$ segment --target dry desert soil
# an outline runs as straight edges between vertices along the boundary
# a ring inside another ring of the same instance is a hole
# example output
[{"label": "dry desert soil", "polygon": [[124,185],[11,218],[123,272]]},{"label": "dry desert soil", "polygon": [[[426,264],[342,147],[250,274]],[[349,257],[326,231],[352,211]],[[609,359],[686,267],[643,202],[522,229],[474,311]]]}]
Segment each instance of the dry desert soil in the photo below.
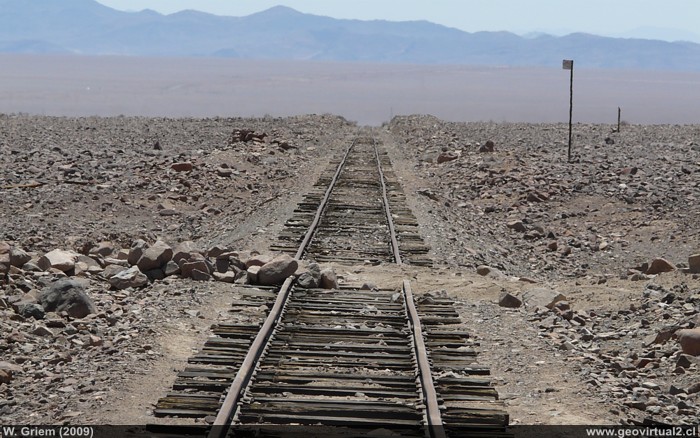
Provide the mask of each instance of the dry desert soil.
[{"label": "dry desert soil", "polygon": [[[601,124],[575,124],[573,163],[566,157],[566,124],[450,123],[431,116],[401,116],[380,127],[366,128],[332,115],[250,118],[49,117],[0,114],[0,241],[14,262],[0,290],[0,417],[12,424],[141,424],[154,422],[153,405],[170,390],[176,374],[207,337],[212,323],[226,319],[248,320],[261,317],[259,308],[231,316],[227,305],[240,293],[236,285],[220,281],[197,281],[170,276],[139,287],[111,288],[108,273],[124,259],[134,241],[178,243],[189,240],[205,252],[215,249],[266,253],[299,202],[332,158],[341,153],[359,133],[372,132],[388,152],[434,262],[434,267],[333,265],[341,284],[360,285],[364,282],[398,288],[403,278],[411,278],[417,293],[446,294],[457,300],[465,327],[473,334],[482,363],[489,367],[512,424],[630,424],[647,421],[675,424],[695,424],[700,414],[700,357],[683,354],[676,332],[700,326],[700,279],[691,256],[700,252],[700,125],[622,125],[621,133]],[[82,318],[57,311],[38,315],[42,291],[67,274],[82,284],[95,310]],[[58,248],[81,256],[69,272],[42,267],[41,257]],[[240,128],[268,134],[260,141],[238,141],[231,135]],[[506,294],[524,303],[516,308],[498,304]],[[554,295],[560,299],[551,309],[545,306]]]}]

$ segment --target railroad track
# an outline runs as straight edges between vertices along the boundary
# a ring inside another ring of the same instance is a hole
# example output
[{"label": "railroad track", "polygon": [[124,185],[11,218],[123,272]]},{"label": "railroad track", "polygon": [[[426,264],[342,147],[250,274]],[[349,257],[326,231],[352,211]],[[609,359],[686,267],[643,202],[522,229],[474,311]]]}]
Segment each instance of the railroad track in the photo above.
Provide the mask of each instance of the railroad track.
[{"label": "railroad track", "polygon": [[[264,319],[248,325],[222,324],[213,327],[214,335],[178,377],[172,392],[158,402],[155,416],[207,417],[213,425],[194,431],[211,438],[233,434],[237,436],[375,436],[389,433],[393,436],[472,436],[505,437],[508,418],[488,377],[488,369],[478,366],[469,335],[459,328],[460,320],[451,299],[426,295],[415,299],[407,279],[400,289],[305,289],[297,287],[290,276],[279,289],[248,288],[234,306],[255,306],[269,309]],[[316,188],[300,205],[274,249],[293,253],[296,258],[344,263],[397,263],[430,264],[426,248],[417,232],[417,223],[406,206],[387,159],[372,137],[361,137],[353,143],[331,173],[323,176]],[[172,434],[174,429],[152,425],[150,431]]]}]

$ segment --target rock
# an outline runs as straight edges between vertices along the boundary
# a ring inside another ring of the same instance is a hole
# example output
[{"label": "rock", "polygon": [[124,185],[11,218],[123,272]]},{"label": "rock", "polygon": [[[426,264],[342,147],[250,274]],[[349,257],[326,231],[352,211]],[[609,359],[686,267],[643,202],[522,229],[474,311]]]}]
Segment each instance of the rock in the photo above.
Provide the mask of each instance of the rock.
[{"label": "rock", "polygon": [[103,257],[109,257],[114,253],[116,249],[113,243],[109,241],[102,241],[95,247],[90,250],[90,254],[99,255]]},{"label": "rock", "polygon": [[187,278],[192,278],[194,270],[198,270],[209,275],[212,271],[207,263],[205,259],[201,254],[193,253],[189,259],[185,260],[181,259],[179,264],[181,271],[181,276]]},{"label": "rock", "polygon": [[216,272],[223,273],[225,273],[229,271],[230,266],[230,262],[228,258],[224,258],[216,258],[215,264]]},{"label": "rock", "polygon": [[700,356],[700,327],[692,329],[685,329],[677,331],[676,333],[683,352],[685,354],[693,356]]},{"label": "rock", "polygon": [[147,275],[141,272],[137,265],[132,267],[115,275],[109,279],[110,285],[115,289],[119,290],[129,288],[135,288],[142,287],[148,284],[148,279]]},{"label": "rock", "polygon": [[192,171],[194,166],[191,162],[178,162],[180,163],[175,163],[171,165],[171,168],[177,172],[188,172]]},{"label": "rock", "polygon": [[196,245],[193,241],[184,241],[177,244],[173,252],[172,260],[179,264],[180,260],[189,260],[190,256],[195,253],[201,254],[202,252]]},{"label": "rock", "polygon": [[677,269],[675,266],[666,260],[661,258],[653,259],[645,273],[645,274],[650,275],[654,275],[667,272],[671,272]]},{"label": "rock", "polygon": [[38,261],[38,265],[42,270],[47,271],[52,268],[57,269],[63,272],[68,272],[74,269],[78,258],[78,254],[72,251],[67,251],[56,249],[42,256]]},{"label": "rock", "polygon": [[10,384],[12,380],[12,375],[10,371],[6,370],[0,369],[0,384]]},{"label": "rock", "polygon": [[319,286],[324,289],[338,289],[338,282],[336,272],[328,268],[321,271],[320,281],[319,282]]},{"label": "rock", "polygon": [[377,285],[371,282],[364,282],[360,289],[363,290],[372,290],[377,289]]},{"label": "rock", "polygon": [[499,299],[499,306],[507,308],[518,308],[522,306],[522,301],[517,297],[509,293],[505,292],[506,293],[502,293]]},{"label": "rock", "polygon": [[236,273],[229,271],[223,273],[219,272],[215,272],[213,273],[213,277],[218,281],[226,283],[234,283],[234,282],[236,278]]},{"label": "rock", "polygon": [[680,354],[676,362],[676,366],[681,368],[688,369],[691,365],[695,364],[700,367],[700,357],[692,356],[688,354]]},{"label": "rock", "polygon": [[122,266],[118,265],[109,265],[107,266],[106,266],[102,273],[102,277],[109,279],[118,274],[128,269]]},{"label": "rock", "polygon": [[76,266],[79,264],[83,265],[84,272],[85,271],[96,274],[97,273],[103,272],[103,269],[97,261],[91,257],[83,255],[78,255],[78,260]]},{"label": "rock", "polygon": [[297,285],[303,288],[311,289],[319,287],[319,283],[318,279],[314,277],[314,275],[309,272],[303,272],[297,279]]},{"label": "rock", "polygon": [[505,278],[505,275],[499,270],[485,265],[481,265],[476,268],[477,273],[482,276],[487,276],[491,278],[498,279]]},{"label": "rock", "polygon": [[160,268],[156,269],[150,270],[144,273],[147,276],[149,281],[153,281],[162,280],[166,278],[166,276],[163,269]]},{"label": "rock", "polygon": [[255,265],[249,267],[246,271],[247,275],[247,280],[249,284],[258,284],[258,276],[261,266]]},{"label": "rock", "polygon": [[551,310],[557,302],[566,300],[567,298],[562,294],[554,290],[543,288],[534,288],[523,293],[524,302],[528,304],[528,306],[533,306],[545,307]]},{"label": "rock", "polygon": [[526,227],[525,226],[522,221],[518,220],[514,220],[510,221],[506,224],[507,228],[515,230],[515,231],[523,233],[527,231]]},{"label": "rock", "polygon": [[213,278],[212,277],[208,272],[202,271],[198,269],[193,269],[191,273],[191,278],[196,281],[209,281]]},{"label": "rock", "polygon": [[686,389],[686,393],[689,394],[693,394],[700,393],[700,382],[699,382],[690,386]]},{"label": "rock", "polygon": [[157,241],[156,243],[144,251],[137,263],[138,268],[143,272],[146,272],[151,270],[160,268],[173,258],[173,249],[163,241]]},{"label": "rock", "polygon": [[41,325],[38,325],[32,329],[31,333],[38,336],[44,337],[49,336],[53,337],[55,335],[54,334],[51,330],[46,327]]},{"label": "rock", "polygon": [[18,268],[22,268],[25,264],[31,261],[31,256],[21,249],[22,248],[12,247],[9,252],[10,256],[10,265]]},{"label": "rock", "polygon": [[690,256],[689,256],[688,260],[689,270],[692,273],[700,273],[700,254],[695,254]]},{"label": "rock", "polygon": [[262,285],[272,285],[281,284],[288,277],[294,274],[298,267],[298,261],[287,254],[283,254],[276,257],[269,262],[263,265],[258,272],[258,283]]},{"label": "rock", "polygon": [[259,255],[254,255],[244,261],[246,269],[252,266],[262,266],[272,261],[274,257],[270,255],[264,254],[257,254]]},{"label": "rock", "polygon": [[437,156],[437,164],[441,164],[446,162],[453,161],[459,158],[458,154],[454,152],[449,151],[447,152],[443,152]]},{"label": "rock", "polygon": [[163,269],[165,275],[168,276],[176,275],[181,273],[181,270],[178,264],[172,260],[168,262],[167,262]]},{"label": "rock", "polygon": [[18,312],[22,317],[27,318],[34,318],[35,320],[39,320],[43,319],[45,315],[44,308],[40,304],[34,303],[29,303],[25,304],[18,305]]},{"label": "rock", "polygon": [[6,275],[10,268],[11,264],[11,246],[7,243],[3,241],[0,241],[0,275]]},{"label": "rock", "polygon": [[62,279],[55,282],[42,291],[40,298],[41,304],[45,312],[59,312],[66,311],[71,318],[82,318],[96,311],[93,301],[88,297],[82,284],[74,280]]},{"label": "rock", "polygon": [[229,255],[233,252],[230,248],[217,245],[208,250],[207,252],[207,256],[211,258],[219,258],[220,256]]},{"label": "rock", "polygon": [[4,383],[6,384],[10,384],[14,375],[14,374],[22,372],[22,367],[5,361],[0,361],[0,384]]},{"label": "rock", "polygon": [[233,169],[227,168],[217,168],[216,171],[217,175],[221,177],[227,178],[232,176],[233,173]]},{"label": "rock", "polygon": [[141,257],[148,246],[146,242],[142,239],[138,239],[133,241],[130,248],[128,256],[127,261],[129,265],[137,265],[138,261]]},{"label": "rock", "polygon": [[495,151],[495,144],[492,140],[488,140],[485,144],[480,146],[479,151],[481,153],[491,153]]}]

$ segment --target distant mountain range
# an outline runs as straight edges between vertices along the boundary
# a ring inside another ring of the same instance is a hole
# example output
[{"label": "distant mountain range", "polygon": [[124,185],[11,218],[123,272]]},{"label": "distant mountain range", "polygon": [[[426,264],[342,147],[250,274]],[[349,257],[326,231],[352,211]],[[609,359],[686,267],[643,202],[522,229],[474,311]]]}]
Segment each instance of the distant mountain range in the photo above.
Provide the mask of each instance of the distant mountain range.
[{"label": "distant mountain range", "polygon": [[0,52],[21,53],[55,53],[98,55],[159,56],[191,57],[195,56],[267,59],[350,61],[393,63],[494,65],[513,66],[558,66],[564,58],[576,59],[576,66],[591,68],[647,69],[700,71],[700,44],[639,39],[611,38],[579,33],[560,37],[541,35],[523,37],[507,32],[482,32],[470,33],[424,21],[401,22],[342,20],[306,14],[280,6],[245,17],[222,17],[195,11],[185,11],[165,16],[153,11],[125,12],[112,9],[92,0],[0,0]]}]

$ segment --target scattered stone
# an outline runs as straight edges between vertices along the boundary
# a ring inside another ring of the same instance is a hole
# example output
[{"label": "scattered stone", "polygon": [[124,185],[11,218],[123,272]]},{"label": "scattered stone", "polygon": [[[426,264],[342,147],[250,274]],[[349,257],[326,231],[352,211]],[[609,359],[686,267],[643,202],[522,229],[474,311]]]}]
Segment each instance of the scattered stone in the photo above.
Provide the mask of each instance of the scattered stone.
[{"label": "scattered stone", "polygon": [[270,255],[264,254],[258,254],[252,256],[245,261],[245,267],[248,268],[252,266],[262,266],[272,261],[274,257]]},{"label": "scattered stone", "polygon": [[115,289],[120,290],[128,288],[137,288],[142,287],[148,284],[148,278],[146,274],[142,273],[136,265],[126,270],[120,272],[109,279],[110,285]]},{"label": "scattered stone", "polygon": [[486,143],[480,146],[479,151],[481,153],[491,153],[495,151],[495,143],[491,140],[487,140]]},{"label": "scattered stone", "polygon": [[190,172],[192,171],[194,166],[191,162],[178,162],[180,163],[175,163],[171,165],[171,167],[174,171],[179,172]]},{"label": "scattered stone", "polygon": [[505,275],[499,270],[495,268],[485,265],[481,265],[476,268],[477,273],[482,276],[487,276],[491,278],[498,279],[505,278]]},{"label": "scattered stone", "polygon": [[650,275],[654,275],[667,272],[671,272],[677,269],[675,266],[666,260],[662,258],[653,259],[645,273],[645,274]]},{"label": "scattered stone", "polygon": [[198,269],[193,269],[191,272],[191,278],[196,281],[211,281],[212,277],[209,273],[209,272],[202,271]]},{"label": "scattered stone", "polygon": [[90,254],[99,255],[103,257],[110,257],[116,250],[116,249],[113,243],[108,241],[101,242],[95,247],[90,250]]},{"label": "scattered stone", "polygon": [[196,253],[201,254],[201,251],[193,241],[183,241],[178,244],[173,251],[172,261],[179,264],[180,260],[188,260],[192,254]]},{"label": "scattered stone", "polygon": [[685,329],[677,331],[676,333],[683,352],[685,354],[693,356],[700,356],[700,326],[699,328],[689,329]]},{"label": "scattered stone", "polygon": [[314,275],[309,272],[303,272],[297,279],[297,285],[300,287],[309,289],[318,288],[319,286],[319,281],[314,276]]},{"label": "scattered stone", "polygon": [[338,289],[338,281],[337,276],[334,270],[328,268],[322,270],[320,277],[319,286],[324,289]]},{"label": "scattered stone", "polygon": [[700,368],[700,357],[693,356],[688,354],[682,354],[677,357],[676,366],[681,368],[688,369],[691,365],[696,364]]},{"label": "scattered stone", "polygon": [[156,243],[144,251],[137,263],[138,268],[143,272],[146,272],[151,270],[160,268],[173,258],[173,249],[163,241],[157,241]]},{"label": "scattered stone", "polygon": [[64,272],[72,271],[75,267],[78,258],[78,254],[72,251],[67,251],[56,249],[42,256],[38,261],[38,265],[42,270],[47,271],[52,268]]},{"label": "scattered stone", "polygon": [[551,310],[557,302],[566,300],[567,298],[562,294],[554,290],[543,288],[535,288],[524,292],[523,295],[523,299],[526,304],[531,307],[539,306],[540,307],[545,307]]},{"label": "scattered stone", "polygon": [[46,327],[41,325],[37,325],[32,329],[31,333],[38,336],[45,337],[52,337],[55,335],[54,334],[51,330]]},{"label": "scattered stone", "polygon": [[31,261],[31,256],[24,251],[20,248],[16,247],[12,247],[10,250],[10,265],[19,268],[21,268],[27,263]]},{"label": "scattered stone", "polygon": [[148,248],[148,243],[141,239],[136,239],[138,240],[133,241],[130,248],[128,256],[127,261],[129,265],[136,265],[146,249]]},{"label": "scattered stone", "polygon": [[518,308],[522,306],[522,301],[517,297],[509,293],[505,292],[506,293],[502,293],[499,299],[499,306],[507,308]]},{"label": "scattered stone", "polygon": [[175,261],[172,260],[167,262],[163,269],[165,275],[168,276],[176,275],[181,273],[181,270],[179,266]]},{"label": "scattered stone", "polygon": [[437,164],[441,164],[447,162],[456,160],[460,157],[459,156],[458,154],[454,152],[449,151],[447,152],[443,152],[438,155],[437,160]]},{"label": "scattered stone", "polygon": [[258,272],[258,283],[262,285],[273,285],[280,284],[288,277],[294,274],[298,267],[298,261],[287,254],[283,254],[276,257],[269,262],[263,265]]},{"label": "scattered stone", "polygon": [[197,270],[208,275],[212,272],[205,258],[201,254],[193,253],[187,261],[183,259],[180,260],[180,265],[181,273],[182,277],[187,278],[193,278],[193,271]]},{"label": "scattered stone", "polygon": [[213,277],[218,281],[226,283],[233,283],[236,279],[236,273],[231,271],[228,271],[223,273],[219,272],[215,272],[213,273]]},{"label": "scattered stone", "polygon": [[513,221],[509,221],[506,225],[509,229],[512,229],[518,232],[519,232],[523,233],[527,231],[527,229],[521,220],[513,220]]},{"label": "scattered stone", "polygon": [[259,283],[258,278],[258,276],[261,266],[257,265],[253,265],[246,269],[248,283],[253,284],[257,284]]},{"label": "scattered stone", "polygon": [[18,312],[22,317],[27,318],[32,318],[36,320],[40,320],[44,318],[45,314],[44,309],[40,304],[34,303],[29,303],[25,304],[18,305]]},{"label": "scattered stone", "polygon": [[689,256],[688,260],[689,270],[692,273],[700,273],[700,254],[695,254],[690,256]]},{"label": "scattered stone", "polygon": [[65,311],[71,318],[82,318],[96,311],[94,304],[85,292],[84,286],[76,280],[62,279],[55,282],[42,291],[40,298],[41,304],[45,312],[60,312]]},{"label": "scattered stone", "polygon": [[377,289],[377,285],[374,283],[370,282],[366,282],[362,284],[361,290],[373,290]]}]

